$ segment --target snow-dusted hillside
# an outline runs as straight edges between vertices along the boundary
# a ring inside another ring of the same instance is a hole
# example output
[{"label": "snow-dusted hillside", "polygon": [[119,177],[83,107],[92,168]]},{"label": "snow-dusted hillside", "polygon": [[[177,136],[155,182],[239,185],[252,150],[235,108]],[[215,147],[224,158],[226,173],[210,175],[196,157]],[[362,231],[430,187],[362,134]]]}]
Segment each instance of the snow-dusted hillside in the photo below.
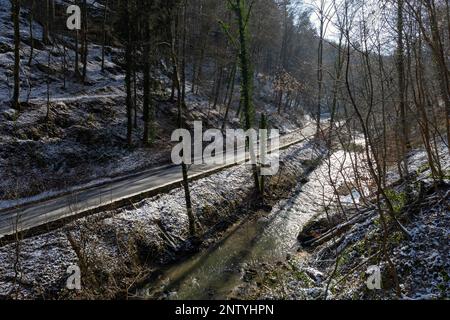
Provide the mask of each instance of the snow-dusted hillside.
[{"label": "snow-dusted hillside", "polygon": [[[163,70],[152,71],[160,83],[160,91],[156,100],[157,140],[153,148],[143,148],[139,141],[142,134],[141,96],[138,97],[138,114],[136,118],[138,127],[134,132],[135,146],[130,149],[126,144],[126,115],[124,85],[124,72],[120,65],[123,55],[120,48],[107,47],[106,53],[105,70],[101,72],[101,45],[90,43],[89,49],[86,84],[82,84],[74,75],[74,63],[75,59],[73,38],[59,36],[47,47],[41,41],[43,29],[38,23],[33,22],[33,35],[35,46],[31,65],[27,65],[30,55],[30,38],[28,9],[22,7],[20,19],[21,46],[20,51],[21,60],[20,67],[22,112],[18,113],[9,106],[12,95],[14,55],[13,50],[13,25],[11,21],[11,5],[9,0],[0,0],[0,22],[2,26],[0,33],[0,177],[0,208],[16,203],[17,199],[42,194],[36,198],[52,194],[62,189],[100,179],[104,180],[114,176],[161,164],[169,161],[171,131],[175,128],[176,108],[174,102],[166,102],[171,86],[170,80]],[[202,119],[211,126],[220,128],[225,108],[221,105],[214,111],[207,95],[210,91],[207,81],[198,96],[188,92],[186,99],[188,106],[188,123],[196,119]],[[297,120],[274,116],[272,125],[282,127],[283,131],[290,131],[298,126]],[[256,87],[257,97],[271,96],[270,85]],[[101,15],[102,7],[96,1],[92,1],[89,13],[93,16]],[[266,102],[257,100],[255,104],[262,111],[270,113],[273,108]],[[236,112],[232,109],[230,126],[239,126],[239,118],[233,118]],[[239,91],[236,87],[235,105],[236,109]],[[47,121],[47,98],[49,98],[49,118]],[[60,5],[67,5],[68,1],[56,1]],[[63,39],[68,49],[64,50]]]}]

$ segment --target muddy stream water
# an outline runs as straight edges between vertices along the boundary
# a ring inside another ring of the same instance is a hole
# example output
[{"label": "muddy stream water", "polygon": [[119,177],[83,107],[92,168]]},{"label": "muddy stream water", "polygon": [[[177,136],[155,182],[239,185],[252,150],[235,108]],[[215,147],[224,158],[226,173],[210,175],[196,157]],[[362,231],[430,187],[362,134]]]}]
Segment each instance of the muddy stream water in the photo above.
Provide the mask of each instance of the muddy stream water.
[{"label": "muddy stream water", "polygon": [[268,213],[242,221],[229,229],[223,239],[208,249],[197,254],[165,270],[157,280],[149,284],[144,290],[144,298],[154,298],[154,292],[165,292],[164,298],[171,299],[201,300],[208,299],[227,299],[234,289],[243,282],[245,269],[257,263],[284,261],[287,255],[295,251],[298,246],[297,237],[302,228],[320,209],[319,200],[320,196],[317,187],[317,168],[308,175],[310,180],[302,186],[298,185],[290,198],[281,201]]},{"label": "muddy stream water", "polygon": [[[323,151],[316,150],[312,145],[304,144],[299,150],[302,158],[316,164],[312,170],[306,169],[311,165],[303,167],[304,173],[308,178],[305,184],[299,183],[287,199],[281,200],[273,207],[270,213],[258,214],[236,224],[228,230],[225,236],[220,241],[209,248],[189,258],[166,269],[157,280],[150,283],[144,288],[143,298],[161,298],[177,300],[204,300],[225,299],[237,297],[235,289],[245,281],[245,272],[250,269],[257,269],[263,263],[275,263],[279,261],[285,261],[287,255],[294,253],[298,248],[298,234],[309,221],[324,214],[323,208],[324,204],[331,205],[330,201],[334,201],[334,190],[329,182],[330,174],[337,183],[344,171],[350,180],[352,168],[350,159],[356,154],[338,149],[330,155],[329,161],[317,161],[324,155]],[[348,196],[340,199],[343,204],[356,201]]]}]

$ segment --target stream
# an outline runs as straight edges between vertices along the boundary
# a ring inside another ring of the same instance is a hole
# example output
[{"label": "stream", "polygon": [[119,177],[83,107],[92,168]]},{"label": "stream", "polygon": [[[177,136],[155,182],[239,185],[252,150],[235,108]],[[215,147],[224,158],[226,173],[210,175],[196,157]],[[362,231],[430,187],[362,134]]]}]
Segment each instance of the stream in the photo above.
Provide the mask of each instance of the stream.
[{"label": "stream", "polygon": [[159,292],[168,293],[163,298],[170,299],[205,300],[227,299],[234,289],[243,282],[244,270],[256,263],[284,261],[287,255],[297,250],[297,236],[304,225],[317,214],[320,207],[315,199],[320,196],[317,192],[317,183],[314,178],[317,168],[310,175],[311,180],[302,186],[298,185],[289,199],[280,201],[270,212],[256,218],[247,219],[236,224],[227,231],[227,235],[218,243],[210,248],[191,257],[167,269],[158,280],[146,287],[144,298],[149,298],[153,297],[152,293]]},{"label": "stream", "polygon": [[[302,228],[312,219],[322,214],[324,203],[334,201],[334,190],[329,182],[329,174],[340,186],[342,182],[343,171],[348,179],[352,180],[352,168],[350,159],[354,152],[348,153],[342,150],[338,150],[329,156],[329,161],[324,161],[309,172],[303,172],[309,179],[303,186],[299,183],[288,198],[280,201],[273,207],[270,213],[260,214],[236,224],[228,230],[226,236],[212,247],[168,268],[157,280],[147,285],[144,289],[145,294],[141,297],[150,299],[155,297],[176,300],[221,300],[230,298],[237,287],[245,281],[244,276],[246,271],[263,263],[269,264],[284,261],[288,255],[296,252],[298,245],[297,237]],[[303,159],[317,160],[320,156],[314,148],[303,148]],[[341,201],[346,202],[345,196]]]}]

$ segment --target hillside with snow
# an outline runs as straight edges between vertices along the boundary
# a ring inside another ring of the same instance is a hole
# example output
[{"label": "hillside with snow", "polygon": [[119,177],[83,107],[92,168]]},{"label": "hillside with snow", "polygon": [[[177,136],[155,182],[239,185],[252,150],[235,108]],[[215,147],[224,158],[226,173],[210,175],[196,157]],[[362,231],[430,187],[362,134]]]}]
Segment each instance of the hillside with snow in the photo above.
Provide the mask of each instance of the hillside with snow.
[{"label": "hillside with snow", "polygon": [[[89,42],[86,84],[81,83],[74,75],[73,68],[75,58],[73,37],[59,35],[52,45],[43,45],[42,40],[42,26],[33,20],[33,59],[29,65],[30,47],[29,9],[21,10],[20,23],[21,45],[20,50],[21,90],[20,99],[23,110],[19,115],[11,107],[14,57],[13,52],[13,28],[11,18],[11,5],[9,0],[2,0],[0,8],[0,22],[4,26],[0,32],[0,168],[2,179],[0,183],[0,208],[10,207],[15,204],[23,202],[22,198],[39,199],[56,194],[58,190],[101,183],[118,176],[169,163],[171,146],[170,139],[171,133],[176,127],[176,103],[169,100],[171,85],[168,71],[164,66],[152,72],[158,80],[158,90],[153,97],[156,108],[156,140],[152,148],[146,148],[139,141],[142,135],[141,92],[137,96],[137,115],[133,115],[136,128],[132,133],[136,144],[130,148],[126,142],[126,119],[123,48],[117,47],[107,47],[103,72],[101,68],[101,44]],[[208,95],[210,85],[207,81],[198,94],[187,93],[188,123],[199,120],[211,127],[221,127],[223,120],[225,108],[222,104],[213,110]],[[272,125],[286,132],[294,130],[301,122],[293,117],[278,117],[268,97],[271,86],[267,80],[258,80],[255,95],[260,98],[257,103],[261,109],[274,114]],[[229,126],[240,127],[240,119],[235,117],[239,96],[239,89],[236,83],[234,110],[230,114]],[[91,16],[101,16],[102,8],[95,0],[89,7]],[[57,1],[58,5],[67,5],[67,1]],[[137,74],[139,82],[143,75]]]},{"label": "hillside with snow", "polygon": [[[0,300],[230,300],[400,300],[448,300],[450,296],[450,112],[449,61],[445,53],[450,50],[448,5],[441,1],[409,0],[387,3],[378,1],[180,0],[82,0],[0,0],[0,225]],[[73,30],[66,23],[70,13],[76,23]],[[202,122],[202,133],[195,129],[198,121]],[[172,155],[189,157],[176,162]]]}]

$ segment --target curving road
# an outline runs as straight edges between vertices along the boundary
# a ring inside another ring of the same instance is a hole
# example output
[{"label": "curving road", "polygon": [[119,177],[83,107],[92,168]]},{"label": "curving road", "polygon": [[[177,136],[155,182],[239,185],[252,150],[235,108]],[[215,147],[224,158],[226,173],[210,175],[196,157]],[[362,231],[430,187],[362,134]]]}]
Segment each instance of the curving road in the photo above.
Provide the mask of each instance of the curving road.
[{"label": "curving road", "polygon": [[[180,185],[182,178],[180,166],[169,165],[166,166],[143,171],[136,174],[119,178],[106,184],[91,187],[38,202],[24,204],[13,209],[0,210],[0,238],[33,229],[45,227],[52,223],[66,219],[73,218],[86,214],[124,205],[134,201],[172,189]],[[315,126],[310,124],[304,128],[282,137],[279,149],[284,149],[301,142],[314,134]],[[224,165],[192,165],[189,169],[189,180],[195,180],[236,164],[229,163]],[[245,161],[244,157],[238,161],[241,163]]]}]

